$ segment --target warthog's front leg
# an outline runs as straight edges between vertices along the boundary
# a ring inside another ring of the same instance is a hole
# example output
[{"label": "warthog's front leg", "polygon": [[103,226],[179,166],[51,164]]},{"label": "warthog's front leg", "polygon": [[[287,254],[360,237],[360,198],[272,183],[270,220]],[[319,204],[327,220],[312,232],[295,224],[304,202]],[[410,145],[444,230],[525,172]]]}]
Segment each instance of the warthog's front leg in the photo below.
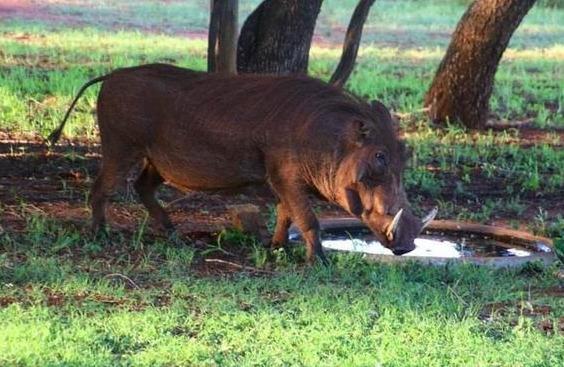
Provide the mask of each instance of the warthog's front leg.
[{"label": "warthog's front leg", "polygon": [[289,234],[288,231],[292,221],[291,218],[291,214],[289,208],[283,202],[278,202],[276,209],[276,224],[273,237],[272,236],[271,246],[273,249],[277,249],[285,247],[287,243]]},{"label": "warthog's front leg", "polygon": [[306,245],[307,259],[308,263],[312,264],[315,260],[316,255],[326,266],[328,262],[321,246],[319,224],[317,219],[311,207],[307,194],[300,184],[281,184],[272,183],[273,188],[278,195],[283,206],[288,209],[283,214],[283,221],[277,224],[278,231],[275,234],[275,239],[280,239],[283,235],[287,240],[287,230],[288,220],[287,213],[289,211],[291,219],[301,232]]}]

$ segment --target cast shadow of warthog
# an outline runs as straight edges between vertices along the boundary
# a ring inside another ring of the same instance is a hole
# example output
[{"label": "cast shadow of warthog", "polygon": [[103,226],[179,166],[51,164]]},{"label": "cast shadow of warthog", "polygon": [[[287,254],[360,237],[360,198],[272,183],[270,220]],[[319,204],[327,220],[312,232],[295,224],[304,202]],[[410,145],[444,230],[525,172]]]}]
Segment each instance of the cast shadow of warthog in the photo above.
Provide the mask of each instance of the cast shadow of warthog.
[{"label": "cast shadow of warthog", "polygon": [[[79,228],[83,227],[91,215],[87,205],[89,200],[91,187],[100,167],[100,146],[91,142],[75,140],[47,147],[41,138],[30,138],[24,140],[22,136],[16,138],[4,136],[0,138],[0,205],[11,210],[4,210],[0,220],[7,231],[12,226],[23,228],[28,215],[32,212],[60,222],[76,224]],[[186,194],[170,186],[164,186],[159,194],[159,199],[164,202],[177,225],[179,232],[192,238],[195,233],[214,233],[230,225],[229,210],[231,206],[245,204],[251,202],[266,211],[267,205],[273,198],[267,187],[258,187],[243,191],[229,192],[209,195],[195,192]],[[120,204],[113,207],[109,214],[114,224],[122,231],[133,233],[145,218],[133,185],[142,168],[142,163],[130,171],[125,183],[118,188],[112,198]],[[22,210],[26,215],[21,216]]]}]

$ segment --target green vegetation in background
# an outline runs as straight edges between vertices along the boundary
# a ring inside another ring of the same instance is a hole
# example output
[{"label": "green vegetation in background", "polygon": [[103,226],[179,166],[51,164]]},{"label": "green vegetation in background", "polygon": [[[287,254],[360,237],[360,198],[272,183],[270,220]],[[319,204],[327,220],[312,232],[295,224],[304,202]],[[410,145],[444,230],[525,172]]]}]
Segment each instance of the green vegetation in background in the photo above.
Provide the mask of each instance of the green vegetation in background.
[{"label": "green vegetation in background", "polygon": [[[172,63],[201,70],[205,68],[205,41],[161,35],[149,35],[130,31],[108,32],[91,29],[48,31],[37,25],[32,26],[14,22],[0,25],[0,46],[4,50],[0,57],[0,94],[3,98],[0,113],[0,128],[7,130],[31,131],[45,134],[54,127],[74,94],[82,84],[90,78],[110,71],[118,67],[158,61]],[[491,105],[493,114],[498,118],[508,120],[532,119],[541,127],[564,127],[562,108],[563,95],[561,61],[564,57],[564,46],[556,45],[547,49],[531,52],[510,49],[498,72]],[[368,98],[379,98],[398,112],[407,113],[421,108],[422,99],[442,54],[439,49],[399,49],[384,46],[362,48],[357,67],[348,84],[350,90]],[[339,50],[313,48],[310,73],[317,77],[328,78],[332,72],[339,54]],[[81,119],[81,112],[90,111],[95,93],[94,87],[79,104],[78,113],[74,115],[70,125],[85,126]],[[39,108],[40,115],[29,114]],[[72,128],[66,133],[72,135]]]},{"label": "green vegetation in background", "polygon": [[[208,20],[208,2],[174,2],[165,6],[153,1],[126,2],[81,0],[73,3],[50,3],[44,5],[44,12],[58,16],[66,16],[82,24],[86,28],[70,28],[64,23],[45,20],[19,20],[7,21],[0,25],[0,46],[3,51],[0,55],[0,104],[0,129],[34,131],[44,135],[55,125],[73,94],[88,78],[107,72],[117,67],[157,61],[170,62],[197,69],[205,69],[206,49],[204,35]],[[443,55],[451,33],[465,9],[465,5],[450,1],[377,1],[366,24],[357,68],[348,85],[352,91],[369,98],[377,97],[401,113],[408,113],[421,108],[422,98]],[[494,117],[505,120],[533,120],[540,127],[564,127],[562,76],[562,61],[564,57],[564,11],[537,5],[526,17],[514,36],[499,69],[491,104]],[[310,73],[316,77],[329,78],[340,55],[341,33],[334,30],[347,24],[356,0],[326,0],[317,23],[317,35],[339,44],[337,48],[312,50]],[[70,136],[90,132],[94,126],[79,115],[67,132]],[[92,111],[94,94],[92,90],[78,107],[82,111]],[[245,18],[259,1],[241,3],[241,19]]]}]

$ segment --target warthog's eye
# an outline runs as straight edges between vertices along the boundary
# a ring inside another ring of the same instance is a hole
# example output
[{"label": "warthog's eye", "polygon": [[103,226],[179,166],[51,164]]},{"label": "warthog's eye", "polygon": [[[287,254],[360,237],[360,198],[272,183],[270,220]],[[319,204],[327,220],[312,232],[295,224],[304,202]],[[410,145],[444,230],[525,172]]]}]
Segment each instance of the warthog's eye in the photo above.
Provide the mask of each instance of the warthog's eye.
[{"label": "warthog's eye", "polygon": [[388,158],[386,153],[380,151],[375,154],[375,159],[378,165],[382,166],[383,167],[387,167],[388,165]]}]

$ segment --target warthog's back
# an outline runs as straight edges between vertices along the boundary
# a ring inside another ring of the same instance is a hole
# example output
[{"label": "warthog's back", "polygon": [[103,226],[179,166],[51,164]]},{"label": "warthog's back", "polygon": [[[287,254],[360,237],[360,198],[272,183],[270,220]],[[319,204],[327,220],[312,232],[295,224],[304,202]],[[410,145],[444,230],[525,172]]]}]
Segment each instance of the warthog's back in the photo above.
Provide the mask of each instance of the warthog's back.
[{"label": "warthog's back", "polygon": [[290,161],[303,159],[308,153],[315,154],[318,161],[324,160],[319,154],[325,152],[330,156],[338,143],[341,124],[326,117],[340,109],[349,113],[354,112],[356,102],[338,90],[321,82],[307,77],[247,76],[229,76],[197,72],[168,65],[155,64],[115,71],[104,83],[99,100],[99,122],[103,144],[116,134],[125,137],[130,144],[145,150],[147,155],[167,180],[188,189],[213,189],[237,186],[264,181],[266,176],[265,159],[273,163],[278,160]]}]

